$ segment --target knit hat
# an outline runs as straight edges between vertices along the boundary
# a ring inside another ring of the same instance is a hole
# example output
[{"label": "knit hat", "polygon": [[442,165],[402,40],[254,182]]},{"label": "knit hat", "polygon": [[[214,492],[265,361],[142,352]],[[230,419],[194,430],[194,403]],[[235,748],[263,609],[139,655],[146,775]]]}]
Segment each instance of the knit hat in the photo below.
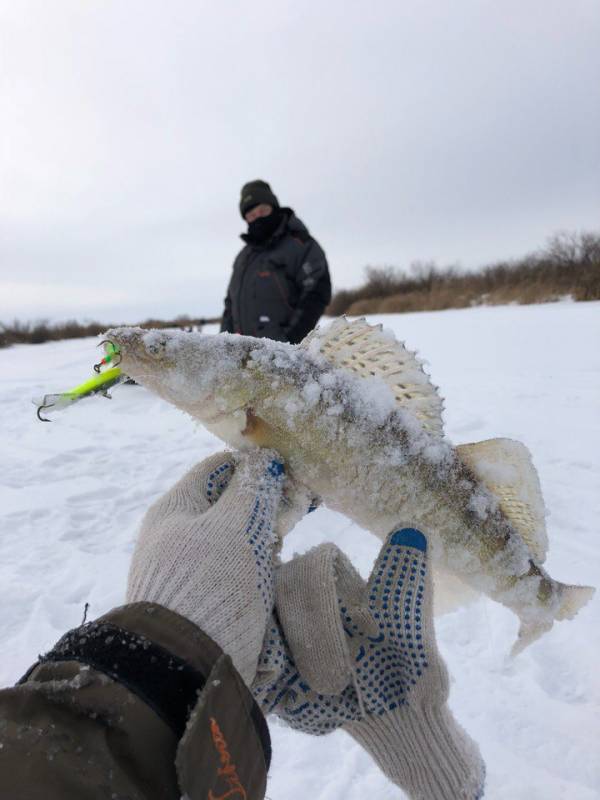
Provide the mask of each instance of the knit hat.
[{"label": "knit hat", "polygon": [[271,205],[274,209],[279,208],[279,203],[270,186],[267,182],[258,179],[247,183],[242,187],[239,207],[242,217],[245,218],[245,214],[252,208],[260,204],[266,204]]}]

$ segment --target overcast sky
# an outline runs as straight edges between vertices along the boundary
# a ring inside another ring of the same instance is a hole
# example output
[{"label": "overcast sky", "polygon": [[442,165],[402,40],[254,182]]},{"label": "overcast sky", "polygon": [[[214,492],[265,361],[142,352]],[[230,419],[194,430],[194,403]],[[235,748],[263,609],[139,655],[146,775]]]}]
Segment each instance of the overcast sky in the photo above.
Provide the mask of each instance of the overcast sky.
[{"label": "overcast sky", "polygon": [[418,258],[470,267],[535,249],[556,229],[600,229],[600,3],[596,0],[360,0],[261,0],[233,2],[226,0],[0,0],[0,320],[71,317],[131,322],[153,315],[218,315],[243,226],[237,207],[241,183],[259,177],[269,180],[282,204],[291,206],[325,248],[336,288],[359,284],[365,264],[406,266]]}]

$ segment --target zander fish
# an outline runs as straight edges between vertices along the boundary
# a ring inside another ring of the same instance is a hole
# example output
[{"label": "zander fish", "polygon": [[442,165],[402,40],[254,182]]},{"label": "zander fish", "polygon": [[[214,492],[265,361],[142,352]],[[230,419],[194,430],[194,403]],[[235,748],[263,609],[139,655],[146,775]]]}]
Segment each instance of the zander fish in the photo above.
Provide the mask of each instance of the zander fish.
[{"label": "zander fish", "polygon": [[593,594],[594,588],[563,584],[550,577],[542,567],[547,551],[543,504],[538,478],[525,445],[504,438],[454,447],[443,435],[441,398],[414,354],[379,327],[371,327],[363,320],[351,322],[341,318],[323,330],[314,331],[298,345],[228,334],[214,335],[121,328],[110,330],[105,337],[119,347],[123,372],[193,417],[232,447],[262,446],[275,448],[283,455],[293,478],[333,508],[383,539],[401,520],[428,531],[434,563],[440,574],[448,573],[511,609],[520,619],[519,637],[513,649],[515,654],[552,627],[554,620],[571,619]]}]

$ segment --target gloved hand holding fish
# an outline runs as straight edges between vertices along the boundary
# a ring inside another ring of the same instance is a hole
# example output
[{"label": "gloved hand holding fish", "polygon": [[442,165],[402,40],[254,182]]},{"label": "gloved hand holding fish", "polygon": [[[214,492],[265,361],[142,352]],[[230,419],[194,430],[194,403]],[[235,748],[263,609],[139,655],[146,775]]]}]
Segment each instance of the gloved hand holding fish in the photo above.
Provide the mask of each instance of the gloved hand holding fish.
[{"label": "gloved hand holding fish", "polygon": [[503,439],[453,447],[443,436],[442,401],[415,355],[379,328],[339,318],[323,330],[316,330],[298,345],[227,334],[215,335],[122,328],[110,330],[105,337],[119,349],[122,370],[142,385],[189,414],[230,445],[239,448],[270,447],[281,453],[294,480],[331,507],[383,539],[401,518],[429,534],[432,560],[439,576],[447,573],[513,610],[521,622],[515,654],[552,627],[555,620],[571,619],[593,594],[594,588],[565,585],[551,578],[542,567],[547,551],[543,504],[538,477],[526,447],[515,441]]},{"label": "gloved hand holding fish", "polygon": [[442,400],[414,354],[378,327],[342,318],[312,333],[297,345],[229,334],[211,335],[124,327],[107,331],[109,354],[118,350],[122,372],[191,416],[224,441],[236,448],[267,447],[279,451],[296,485],[383,539],[402,518],[428,534],[438,596],[452,578],[510,608],[522,623],[513,653],[517,653],[552,627],[555,620],[571,619],[593,594],[594,588],[563,584],[550,577],[542,567],[547,551],[543,502],[537,474],[525,445],[504,438],[454,447],[443,435]]},{"label": "gloved hand holding fish", "polygon": [[484,794],[485,767],[479,749],[454,718],[448,705],[449,675],[437,647],[432,612],[432,584],[426,536],[414,528],[400,528],[389,533],[366,584],[343,553],[334,543],[323,544],[278,566],[275,582],[275,607],[260,656],[253,692],[265,715],[275,715],[291,727],[317,737],[342,727],[370,754],[385,775],[414,800],[479,800]]}]

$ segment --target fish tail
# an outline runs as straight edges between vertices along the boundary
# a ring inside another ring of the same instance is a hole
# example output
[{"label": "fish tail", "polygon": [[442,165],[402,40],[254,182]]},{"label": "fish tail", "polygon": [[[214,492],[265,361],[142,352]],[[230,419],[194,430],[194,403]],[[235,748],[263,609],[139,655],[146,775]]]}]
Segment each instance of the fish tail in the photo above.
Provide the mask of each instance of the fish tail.
[{"label": "fish tail", "polygon": [[544,619],[534,622],[521,620],[518,637],[511,651],[511,656],[516,656],[545,633],[551,629],[555,620],[564,620],[574,618],[578,611],[589,602],[595,592],[595,587],[563,584],[557,582],[556,587],[559,593],[560,600],[553,619]]},{"label": "fish tail", "polygon": [[559,584],[562,590],[561,603],[555,617],[558,620],[572,619],[582,607],[586,605],[593,596],[595,592],[595,588],[590,586],[581,586],[577,585]]},{"label": "fish tail", "polygon": [[553,625],[553,621],[543,620],[543,621],[535,623],[521,621],[517,640],[514,644],[510,652],[511,657],[515,657],[545,633],[551,629]]}]

